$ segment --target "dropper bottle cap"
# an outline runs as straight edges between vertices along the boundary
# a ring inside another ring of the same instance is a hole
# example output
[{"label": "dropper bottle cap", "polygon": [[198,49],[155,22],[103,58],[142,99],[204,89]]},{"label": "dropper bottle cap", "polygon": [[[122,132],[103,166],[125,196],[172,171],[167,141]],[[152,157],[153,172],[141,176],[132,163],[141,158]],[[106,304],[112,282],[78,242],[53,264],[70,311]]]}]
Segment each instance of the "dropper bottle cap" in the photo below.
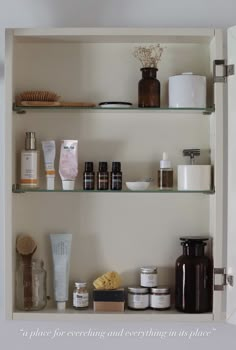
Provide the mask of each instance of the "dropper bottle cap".
[{"label": "dropper bottle cap", "polygon": [[163,152],[163,156],[161,161],[160,162],[160,169],[168,169],[172,168],[171,162],[168,158],[168,154],[167,152]]}]

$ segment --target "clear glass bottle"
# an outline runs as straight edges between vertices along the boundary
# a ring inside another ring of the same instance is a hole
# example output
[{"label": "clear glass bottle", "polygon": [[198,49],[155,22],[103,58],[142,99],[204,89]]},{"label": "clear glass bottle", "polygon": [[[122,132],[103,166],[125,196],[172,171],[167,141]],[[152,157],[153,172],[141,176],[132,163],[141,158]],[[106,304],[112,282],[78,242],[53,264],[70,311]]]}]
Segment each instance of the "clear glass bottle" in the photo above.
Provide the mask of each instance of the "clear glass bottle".
[{"label": "clear glass bottle", "polygon": [[39,186],[39,153],[37,150],[37,148],[35,132],[26,132],[25,141],[25,148],[21,153],[21,174],[20,183],[21,187],[26,188],[38,188]]},{"label": "clear glass bottle", "polygon": [[204,255],[205,242],[209,238],[197,237],[182,237],[179,239],[183,242],[181,244],[183,247],[183,254],[176,260],[176,275],[175,298],[175,305],[177,310],[188,313],[197,313],[210,312],[212,309],[212,300],[213,278],[213,265],[211,259]]},{"label": "clear glass bottle", "polygon": [[87,283],[85,282],[75,282],[75,285],[73,293],[73,307],[78,310],[88,308],[89,304],[89,296],[87,288]]},{"label": "clear glass bottle", "polygon": [[[18,266],[16,273],[16,308],[20,310],[29,311],[35,311],[43,309],[47,304],[46,281],[46,272],[44,268],[44,264],[42,260],[38,259],[33,259],[31,262],[27,263],[20,260]],[[28,282],[31,281],[31,283]]]}]

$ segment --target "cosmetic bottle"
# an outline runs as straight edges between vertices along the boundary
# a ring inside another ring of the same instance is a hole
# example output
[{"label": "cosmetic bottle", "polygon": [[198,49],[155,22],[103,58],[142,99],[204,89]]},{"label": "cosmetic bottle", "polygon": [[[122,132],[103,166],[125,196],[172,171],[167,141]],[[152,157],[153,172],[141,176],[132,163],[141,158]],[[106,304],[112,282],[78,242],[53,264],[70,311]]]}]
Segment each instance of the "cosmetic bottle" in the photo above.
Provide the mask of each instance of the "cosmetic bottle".
[{"label": "cosmetic bottle", "polygon": [[168,158],[168,154],[165,152],[163,152],[163,158],[160,162],[160,168],[158,171],[158,187],[161,189],[172,189],[173,187],[173,169],[171,165],[171,161]]},{"label": "cosmetic bottle", "polygon": [[199,313],[210,312],[212,309],[213,277],[213,267],[212,260],[204,254],[204,248],[208,239],[207,237],[182,237],[179,239],[183,242],[181,244],[183,247],[183,253],[176,261],[176,272],[175,295],[175,305],[177,310],[188,313]]},{"label": "cosmetic bottle", "polygon": [[94,190],[95,176],[93,169],[93,162],[85,162],[85,169],[83,175],[83,189],[86,190]]},{"label": "cosmetic bottle", "polygon": [[112,169],[111,176],[110,181],[111,179],[111,184],[110,186],[111,190],[122,190],[122,180],[121,163],[119,162],[112,162]]},{"label": "cosmetic bottle", "polygon": [[21,153],[21,177],[20,181],[21,187],[28,188],[38,188],[39,186],[39,153],[37,150],[36,139],[35,132],[26,132],[25,143],[25,148]]},{"label": "cosmetic bottle", "polygon": [[97,174],[97,190],[108,190],[109,186],[109,174],[107,168],[107,162],[99,162],[99,170]]}]

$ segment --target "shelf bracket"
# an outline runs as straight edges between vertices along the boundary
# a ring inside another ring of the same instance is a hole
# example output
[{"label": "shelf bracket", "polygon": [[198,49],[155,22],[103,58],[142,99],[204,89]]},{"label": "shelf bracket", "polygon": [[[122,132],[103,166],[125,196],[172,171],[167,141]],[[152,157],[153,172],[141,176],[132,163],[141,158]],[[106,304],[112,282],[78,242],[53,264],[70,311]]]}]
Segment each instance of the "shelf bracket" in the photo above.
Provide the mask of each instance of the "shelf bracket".
[{"label": "shelf bracket", "polygon": [[[227,77],[235,74],[235,69],[234,64],[228,65],[226,65],[226,60],[221,59],[223,60],[214,60],[213,67],[213,75],[214,83],[218,83],[219,82],[223,83],[227,82]],[[222,75],[217,75],[217,66],[222,66]]]},{"label": "shelf bracket", "polygon": [[[229,286],[233,287],[234,283],[234,277],[235,276],[226,274],[226,268],[214,268],[214,291],[224,291],[226,286],[230,285]],[[216,275],[221,275],[221,283],[219,284],[215,284]]]}]

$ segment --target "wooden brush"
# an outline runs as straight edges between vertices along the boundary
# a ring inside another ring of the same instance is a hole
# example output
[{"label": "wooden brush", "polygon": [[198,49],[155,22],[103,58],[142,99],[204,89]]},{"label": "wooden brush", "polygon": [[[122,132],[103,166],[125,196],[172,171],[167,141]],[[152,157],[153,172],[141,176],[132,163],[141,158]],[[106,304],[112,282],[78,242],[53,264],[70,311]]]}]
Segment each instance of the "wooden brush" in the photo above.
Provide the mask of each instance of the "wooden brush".
[{"label": "wooden brush", "polygon": [[36,242],[34,241],[32,237],[28,235],[22,234],[17,237],[16,244],[16,249],[17,251],[20,255],[22,259],[23,263],[23,275],[24,297],[24,309],[27,310],[31,310],[33,305],[33,299],[32,301],[33,296],[32,289],[32,257],[37,248]]},{"label": "wooden brush", "polygon": [[25,91],[16,96],[16,103],[17,105],[28,106],[56,106],[60,104],[59,101],[60,96],[59,96],[54,92],[49,91],[45,91],[35,90],[37,91],[31,90],[33,91]]}]

